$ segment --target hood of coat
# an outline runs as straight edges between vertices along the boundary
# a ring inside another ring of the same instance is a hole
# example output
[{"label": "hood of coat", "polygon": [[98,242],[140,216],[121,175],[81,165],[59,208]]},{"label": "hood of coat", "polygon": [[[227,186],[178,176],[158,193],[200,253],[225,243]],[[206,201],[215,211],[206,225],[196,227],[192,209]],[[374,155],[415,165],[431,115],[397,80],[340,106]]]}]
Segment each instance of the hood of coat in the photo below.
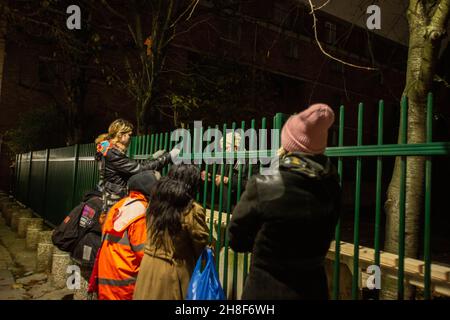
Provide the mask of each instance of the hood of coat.
[{"label": "hood of coat", "polygon": [[157,176],[155,175],[153,171],[144,171],[142,172],[132,176],[128,181],[128,189],[131,193],[131,191],[135,191],[140,193],[144,195],[147,199],[150,199],[151,193],[154,186],[158,180]]},{"label": "hood of coat", "polygon": [[284,168],[290,171],[299,173],[304,176],[308,178],[315,179],[319,179],[319,180],[332,177],[337,179],[337,172],[335,167],[332,163],[329,157],[322,155],[315,155],[307,154],[299,152],[290,152],[283,156],[280,160],[280,167]]}]

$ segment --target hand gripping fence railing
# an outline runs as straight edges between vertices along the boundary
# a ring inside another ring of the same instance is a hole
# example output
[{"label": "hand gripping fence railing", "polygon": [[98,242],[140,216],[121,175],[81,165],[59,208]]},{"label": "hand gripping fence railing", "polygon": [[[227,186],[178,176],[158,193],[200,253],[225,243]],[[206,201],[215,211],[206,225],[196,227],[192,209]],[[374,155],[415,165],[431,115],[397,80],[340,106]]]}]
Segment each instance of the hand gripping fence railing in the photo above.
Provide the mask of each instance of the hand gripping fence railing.
[{"label": "hand gripping fence railing", "polygon": [[[371,264],[385,268],[381,246],[383,206],[383,191],[386,185],[384,177],[391,174],[383,163],[386,158],[400,157],[400,181],[398,235],[398,248],[393,268],[396,273],[398,299],[403,299],[408,276],[405,269],[405,233],[407,156],[425,156],[425,191],[423,233],[423,260],[421,278],[425,299],[432,298],[431,237],[432,157],[450,155],[450,142],[432,142],[433,95],[429,93],[426,111],[426,142],[418,144],[407,144],[408,101],[406,97],[402,99],[400,111],[400,138],[398,144],[384,144],[384,102],[380,100],[378,110],[377,144],[364,145],[364,113],[364,105],[359,103],[357,113],[356,145],[345,145],[344,136],[345,106],[340,106],[337,119],[337,146],[327,148],[326,154],[336,161],[342,187],[351,180],[355,181],[353,208],[353,252],[348,252],[346,243],[341,241],[344,236],[340,220],[335,230],[335,240],[330,248],[329,258],[333,259],[330,275],[331,298],[338,299],[343,297],[340,286],[343,258],[346,254],[351,256],[351,292],[348,298],[361,299],[361,262],[368,257],[360,257],[360,226],[362,190],[365,170],[373,170],[364,164],[375,158],[375,198],[371,201],[374,205],[373,244]],[[98,178],[98,168],[94,159],[95,144],[84,144],[61,148],[36,151],[16,155],[16,177],[13,190],[17,200],[30,207],[48,223],[53,226],[59,224],[72,207],[80,201],[83,193],[96,185]],[[195,199],[207,209],[210,238],[216,237],[216,263],[227,297],[234,299],[239,298],[249,267],[250,253],[240,254],[233,252],[229,246],[226,228],[230,220],[233,206],[237,203],[243,191],[243,180],[258,172],[258,168],[251,165],[245,171],[242,163],[237,166],[237,175],[232,175],[233,165],[227,166],[214,163],[202,163],[206,159],[216,157],[218,153],[202,154],[203,147],[211,138],[211,128],[195,127],[189,131],[193,137],[190,143],[194,152],[190,154],[191,160],[212,177],[211,181],[205,179]],[[130,157],[141,161],[160,149],[170,150],[175,144],[169,132],[133,137],[128,153]],[[269,151],[276,153],[273,132],[262,130],[259,136],[252,134],[248,137],[249,145],[255,145],[255,139],[260,139],[258,151],[236,151],[219,152],[223,157],[234,159],[239,155],[245,155],[247,161]],[[281,129],[288,116],[280,113],[273,117],[271,129]],[[250,123],[250,129],[270,129],[264,117],[258,126],[254,118]],[[246,130],[246,122],[242,121],[239,127],[232,122],[232,141],[235,140],[235,129]],[[228,185],[236,182],[237,188],[234,196],[230,188],[225,188],[224,177],[228,177]],[[354,170],[354,179],[345,179],[344,168]],[[216,185],[213,178],[220,174],[220,183]],[[225,133],[229,127],[224,123],[220,129]],[[343,165],[355,159],[355,166]],[[217,151],[220,143],[216,138],[214,144]],[[267,144],[267,132],[271,137],[271,143]],[[226,151],[226,139],[224,139],[222,149]],[[169,168],[164,168],[162,174],[167,174]],[[195,146],[196,141],[200,141],[200,148]]]}]

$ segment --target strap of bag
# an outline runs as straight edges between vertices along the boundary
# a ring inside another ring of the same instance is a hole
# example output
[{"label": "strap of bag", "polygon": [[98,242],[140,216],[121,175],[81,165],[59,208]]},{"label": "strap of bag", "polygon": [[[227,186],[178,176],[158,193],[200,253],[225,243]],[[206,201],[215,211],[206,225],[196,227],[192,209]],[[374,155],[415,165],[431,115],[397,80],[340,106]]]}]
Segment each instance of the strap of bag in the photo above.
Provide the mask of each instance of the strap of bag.
[{"label": "strap of bag", "polygon": [[106,190],[104,181],[106,170],[105,158],[104,155],[102,155],[100,164],[101,168],[100,167],[102,174],[101,182],[102,194],[102,198],[103,204],[102,209],[102,213],[106,213],[107,209],[107,203]]}]

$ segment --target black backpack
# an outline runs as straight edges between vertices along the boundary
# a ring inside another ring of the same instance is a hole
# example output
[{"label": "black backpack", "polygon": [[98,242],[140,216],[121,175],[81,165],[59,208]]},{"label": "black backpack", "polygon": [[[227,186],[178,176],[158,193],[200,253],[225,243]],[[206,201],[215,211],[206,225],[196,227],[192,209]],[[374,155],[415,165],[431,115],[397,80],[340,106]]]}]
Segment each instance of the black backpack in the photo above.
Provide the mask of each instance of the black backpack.
[{"label": "black backpack", "polygon": [[83,236],[77,243],[71,253],[71,257],[76,263],[82,267],[85,267],[89,269],[92,269],[94,265],[98,250],[100,249],[102,243],[101,238],[101,233],[93,231],[90,231]]},{"label": "black backpack", "polygon": [[97,234],[100,242],[101,234],[101,226],[99,222],[99,218],[102,210],[102,198],[94,196],[82,202],[72,210],[64,220],[54,231],[52,235],[52,243],[61,250],[72,253],[79,243],[87,234],[92,233]]}]

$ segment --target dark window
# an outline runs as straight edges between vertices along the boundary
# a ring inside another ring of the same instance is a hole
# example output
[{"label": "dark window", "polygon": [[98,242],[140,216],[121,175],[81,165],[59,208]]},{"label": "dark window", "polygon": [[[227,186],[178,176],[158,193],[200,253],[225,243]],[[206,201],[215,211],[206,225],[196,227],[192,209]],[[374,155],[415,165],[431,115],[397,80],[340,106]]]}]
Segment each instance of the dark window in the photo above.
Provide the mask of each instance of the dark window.
[{"label": "dark window", "polygon": [[299,46],[296,40],[287,40],[287,45],[286,56],[290,58],[298,59],[299,57]]},{"label": "dark window", "polygon": [[239,12],[241,7],[241,1],[239,0],[221,0],[215,2],[216,5],[219,4],[220,8],[224,10],[228,10],[234,12]]},{"label": "dark window", "polygon": [[281,5],[283,4],[275,3],[274,4],[273,15],[273,19],[276,25],[282,26],[287,18],[288,16],[288,11]]},{"label": "dark window", "polygon": [[38,72],[39,82],[46,84],[55,84],[56,80],[56,66],[55,62],[48,59],[43,58],[39,58],[38,67]]},{"label": "dark window", "polygon": [[344,64],[340,62],[333,60],[330,63],[330,68],[333,73],[340,74],[344,73]]},{"label": "dark window", "polygon": [[299,8],[295,7],[288,8],[278,3],[274,3],[273,10],[273,20],[276,25],[289,30],[294,30],[297,22],[299,18],[299,14],[298,9]]},{"label": "dark window", "polygon": [[241,36],[241,25],[239,20],[235,19],[230,19],[227,24],[226,28],[226,36],[225,40],[233,42],[238,44],[240,42]]}]

